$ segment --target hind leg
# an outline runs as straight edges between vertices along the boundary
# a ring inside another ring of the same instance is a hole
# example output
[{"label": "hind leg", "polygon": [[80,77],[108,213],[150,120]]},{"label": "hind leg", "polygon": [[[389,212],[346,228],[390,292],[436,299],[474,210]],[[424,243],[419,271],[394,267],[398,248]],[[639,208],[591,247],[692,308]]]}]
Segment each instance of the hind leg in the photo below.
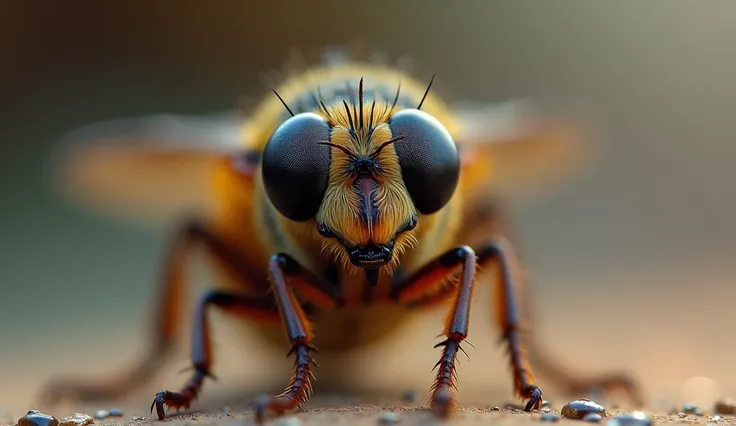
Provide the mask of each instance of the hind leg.
[{"label": "hind leg", "polygon": [[[600,373],[582,374],[556,360],[540,342],[538,337],[534,334],[536,321],[532,317],[534,311],[527,287],[518,278],[508,285],[508,291],[517,292],[519,310],[518,315],[525,333],[518,333],[528,354],[529,362],[534,368],[538,376],[543,376],[567,393],[578,396],[584,396],[589,390],[598,389],[606,393],[620,390],[627,395],[635,405],[642,406],[644,402],[642,391],[637,381],[631,375],[618,371]],[[486,200],[486,203],[479,203],[470,211],[469,216],[462,222],[469,225],[462,232],[462,240],[474,247],[482,246],[484,238],[494,235],[509,235],[511,227],[500,202]],[[504,245],[509,248],[505,253],[506,260],[515,266],[520,261],[507,240]],[[499,313],[503,311],[503,299],[498,299]],[[501,326],[504,320],[499,319]]]},{"label": "hind leg", "polygon": [[187,257],[194,244],[203,246],[206,251],[231,269],[231,275],[239,281],[244,290],[250,290],[258,294],[265,294],[267,288],[264,281],[264,288],[257,287],[256,281],[249,281],[245,278],[254,274],[240,265],[237,254],[204,225],[196,221],[188,221],[174,237],[169,245],[161,279],[159,283],[158,300],[154,311],[156,316],[152,336],[147,353],[132,368],[106,380],[53,379],[42,395],[44,401],[50,404],[66,398],[86,401],[115,399],[124,396],[151,379],[164,362],[176,342],[175,338],[181,326],[181,310],[186,287],[184,276],[187,264]]},{"label": "hind leg", "polygon": [[169,406],[177,409],[189,407],[200,391],[205,377],[213,377],[211,373],[212,361],[210,330],[207,320],[207,312],[209,307],[214,306],[229,312],[254,320],[278,320],[279,314],[272,298],[253,297],[232,292],[222,291],[206,291],[198,302],[195,316],[192,343],[192,363],[195,371],[179,392],[165,391],[159,392],[151,406],[151,412],[155,406],[159,420],[164,419],[165,415],[164,407]]}]

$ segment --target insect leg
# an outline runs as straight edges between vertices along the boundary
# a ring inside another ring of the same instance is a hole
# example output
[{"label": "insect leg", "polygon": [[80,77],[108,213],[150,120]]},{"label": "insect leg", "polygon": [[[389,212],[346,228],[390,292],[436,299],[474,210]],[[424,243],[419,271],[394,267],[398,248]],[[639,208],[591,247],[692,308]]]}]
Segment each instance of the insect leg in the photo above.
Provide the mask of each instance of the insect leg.
[{"label": "insect leg", "polygon": [[[433,388],[431,403],[433,408],[438,414],[445,415],[454,409],[455,403],[451,393],[454,389],[455,369],[454,362],[462,340],[467,336],[470,305],[474,284],[476,263],[482,267],[494,260],[498,261],[501,276],[498,287],[501,304],[499,314],[499,320],[503,328],[503,335],[508,345],[513,372],[515,392],[520,396],[530,399],[525,407],[525,411],[540,407],[542,402],[542,393],[540,388],[533,384],[533,377],[524,351],[519,341],[518,330],[518,309],[515,292],[503,239],[490,242],[479,249],[477,257],[475,251],[466,246],[449,251],[436,260],[420,270],[405,282],[397,286],[394,295],[398,301],[414,306],[425,306],[447,298],[454,293],[454,304],[447,318],[445,330],[446,340],[435,346],[444,346],[442,357],[436,365],[439,369]],[[438,285],[455,272],[452,267],[463,263],[460,281],[437,292]]]},{"label": "insect leg", "polygon": [[488,264],[495,259],[498,265],[498,274],[496,282],[497,310],[497,321],[502,331],[502,335],[507,344],[513,375],[515,393],[522,398],[531,398],[525,407],[525,411],[529,411],[533,408],[540,408],[542,401],[540,388],[533,384],[534,378],[527,358],[526,351],[520,340],[520,321],[518,297],[517,290],[512,272],[513,253],[508,242],[505,238],[499,237],[484,245],[478,252],[479,264]]},{"label": "insect leg", "polygon": [[[400,303],[413,304],[413,302],[421,301],[441,288],[443,283],[460,269],[460,281],[453,284],[454,301],[446,319],[444,333],[446,339],[434,346],[443,346],[442,356],[435,366],[438,371],[431,389],[432,394],[430,401],[431,408],[440,416],[445,416],[455,409],[455,399],[453,393],[456,389],[455,383],[456,379],[455,360],[458,352],[463,350],[460,345],[466,338],[468,333],[470,306],[475,285],[476,261],[476,252],[468,246],[461,246],[450,250],[428,264],[404,281],[397,284],[392,290],[392,297]],[[541,393],[536,398],[541,402]]]},{"label": "insect leg", "polygon": [[[644,406],[644,399],[640,385],[632,376],[623,372],[595,373],[591,375],[583,376],[574,372],[568,367],[560,363],[541,345],[538,337],[534,335],[535,327],[526,327],[523,337],[529,356],[530,361],[539,375],[545,377],[569,395],[584,396],[592,390],[600,390],[606,393],[616,390],[622,391],[629,396],[635,406]],[[522,306],[527,316],[526,322],[532,324],[530,314],[534,312],[529,306],[528,298],[522,294]]]},{"label": "insect leg", "polygon": [[186,287],[185,274],[187,263],[186,258],[195,243],[202,245],[205,249],[222,263],[242,285],[244,290],[255,290],[257,294],[264,293],[267,287],[264,282],[264,289],[258,289],[256,280],[245,280],[249,276],[253,276],[253,272],[243,267],[235,251],[202,223],[193,220],[185,223],[181,230],[176,233],[169,244],[163,268],[163,275],[159,281],[158,298],[155,309],[156,317],[154,331],[147,355],[143,358],[131,369],[104,383],[83,383],[76,380],[54,380],[45,390],[42,397],[45,402],[50,404],[64,397],[72,397],[85,401],[119,398],[147,381],[157,370],[175,344],[175,339],[182,320],[180,312]]},{"label": "insect leg", "polygon": [[273,256],[269,263],[269,270],[273,291],[291,348],[288,355],[294,354],[296,358],[295,363],[295,372],[283,393],[276,396],[265,395],[256,399],[255,404],[256,417],[258,422],[262,422],[267,412],[272,411],[281,414],[294,408],[299,408],[306,403],[311,395],[312,387],[310,380],[314,377],[310,366],[315,362],[309,353],[317,349],[310,344],[313,337],[304,312],[296,299],[292,288],[296,288],[302,295],[301,289],[311,289],[311,299],[319,298],[325,302],[331,301],[334,308],[338,307],[342,302],[321,291],[320,279],[304,268],[294,259],[286,254],[280,253]]},{"label": "insect leg", "polygon": [[[597,389],[606,393],[615,390],[620,390],[630,397],[635,405],[642,406],[644,401],[639,383],[630,375],[623,372],[600,373],[584,376],[573,371],[562,363],[558,362],[541,343],[539,337],[535,334],[533,300],[527,286],[520,281],[515,281],[515,284],[524,332],[520,336],[530,362],[538,376],[543,376],[567,393],[580,397],[591,390]],[[470,241],[473,247],[480,246],[488,235],[508,235],[512,228],[503,200],[483,200],[470,211],[470,216],[464,220],[465,226],[459,238],[463,241]],[[421,307],[446,300],[453,289],[448,288],[432,297],[414,304]],[[510,250],[506,250],[505,257],[517,264],[517,255]],[[510,249],[513,245],[506,241],[505,246]],[[480,228],[487,231],[478,234]],[[500,298],[497,303],[503,303]]]},{"label": "insect leg", "polygon": [[271,299],[257,297],[225,291],[207,291],[202,296],[197,304],[193,329],[192,350],[192,363],[195,370],[191,377],[178,393],[165,390],[158,393],[151,406],[151,412],[155,406],[159,420],[163,420],[165,416],[164,407],[188,408],[193,400],[197,396],[206,377],[213,377],[210,371],[212,361],[210,331],[207,320],[207,311],[210,306],[216,306],[229,312],[248,317],[261,318],[278,318],[278,311]]},{"label": "insect leg", "polygon": [[507,343],[511,357],[515,389],[518,395],[526,396],[524,390],[529,386],[533,379],[528,359],[533,359],[535,367],[539,371],[539,365],[546,367],[545,371],[549,373],[557,372],[556,376],[552,375],[551,379],[574,393],[583,393],[592,387],[600,387],[606,390],[620,387],[628,390],[636,403],[641,403],[641,399],[637,388],[632,379],[622,374],[603,375],[586,379],[582,379],[569,374],[565,375],[565,371],[551,362],[550,358],[539,352],[533,339],[525,339],[526,344],[522,344],[520,329],[521,315],[518,307],[525,305],[516,300],[520,294],[511,272],[511,264],[517,262],[511,245],[506,238],[496,238],[493,242],[483,247],[479,252],[479,263],[483,262],[483,258],[496,258],[499,262],[497,285],[497,321],[503,332],[503,336]]}]

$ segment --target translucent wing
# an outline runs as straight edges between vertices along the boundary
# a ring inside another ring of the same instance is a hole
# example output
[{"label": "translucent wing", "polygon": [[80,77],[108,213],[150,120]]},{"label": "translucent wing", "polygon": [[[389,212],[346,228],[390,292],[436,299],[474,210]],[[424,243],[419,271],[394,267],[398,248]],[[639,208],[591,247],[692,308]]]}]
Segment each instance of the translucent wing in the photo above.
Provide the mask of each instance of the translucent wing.
[{"label": "translucent wing", "polygon": [[592,132],[595,123],[593,111],[589,106],[559,101],[545,103],[538,101],[517,100],[499,104],[475,104],[467,103],[456,105],[453,110],[457,114],[460,131],[458,141],[462,150],[462,158],[466,163],[465,168],[473,177],[473,190],[487,193],[490,189],[501,192],[505,198],[511,201],[527,201],[549,193],[589,169],[595,160]]},{"label": "translucent wing", "polygon": [[73,203],[122,218],[154,223],[171,219],[174,215],[201,211],[208,208],[212,202],[210,186],[211,170],[223,157],[247,146],[243,138],[244,119],[235,111],[203,116],[164,114],[119,119],[92,124],[72,131],[60,141],[52,157],[51,168],[52,185]]}]

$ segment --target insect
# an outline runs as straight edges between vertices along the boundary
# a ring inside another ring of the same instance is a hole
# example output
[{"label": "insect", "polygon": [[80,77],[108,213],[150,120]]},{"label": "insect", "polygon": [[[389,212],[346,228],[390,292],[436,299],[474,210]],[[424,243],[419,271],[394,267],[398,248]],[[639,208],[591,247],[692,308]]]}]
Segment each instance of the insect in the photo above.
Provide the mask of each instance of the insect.
[{"label": "insect", "polygon": [[[520,283],[515,272],[516,256],[500,225],[494,193],[503,189],[514,195],[528,182],[550,181],[571,165],[580,148],[577,122],[533,112],[524,102],[451,107],[431,90],[434,77],[423,83],[390,66],[348,61],[312,67],[287,79],[248,115],[229,114],[206,117],[156,115],[91,125],[72,133],[62,147],[58,182],[71,198],[84,205],[148,219],[158,214],[165,218],[194,207],[202,210],[181,223],[169,243],[160,282],[154,343],[149,354],[125,379],[107,385],[71,382],[48,388],[52,400],[71,394],[83,399],[119,395],[146,379],[170,349],[181,321],[178,302],[186,287],[186,256],[195,245],[202,247],[219,274],[218,285],[200,295],[193,318],[192,376],[180,389],[159,391],[150,407],[164,420],[166,407],[189,408],[213,370],[207,312],[216,307],[256,325],[264,342],[288,342],[295,363],[293,376],[281,395],[256,398],[255,409],[258,420],[304,406],[311,394],[316,349],[338,352],[369,344],[388,334],[402,320],[423,308],[444,304],[448,311],[430,404],[438,415],[446,415],[455,409],[455,360],[469,332],[469,313],[475,287],[484,281],[495,284],[497,321],[508,349],[515,393],[527,401],[525,411],[540,407],[543,393],[536,384],[520,337]],[[627,377],[617,375],[583,380],[557,375],[561,385],[576,389],[588,384],[633,389]],[[495,264],[493,276],[480,272]],[[350,330],[338,327],[348,321]]]}]

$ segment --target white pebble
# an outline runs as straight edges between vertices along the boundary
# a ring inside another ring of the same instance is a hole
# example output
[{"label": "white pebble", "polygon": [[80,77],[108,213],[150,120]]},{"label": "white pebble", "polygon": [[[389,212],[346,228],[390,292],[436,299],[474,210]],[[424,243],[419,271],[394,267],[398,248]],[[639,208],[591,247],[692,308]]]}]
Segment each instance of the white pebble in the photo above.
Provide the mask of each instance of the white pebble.
[{"label": "white pebble", "polygon": [[382,412],[379,418],[379,424],[387,425],[388,424],[394,424],[399,422],[399,417],[397,413],[393,412],[385,411],[386,412]]},{"label": "white pebble", "polygon": [[294,416],[290,416],[286,417],[281,417],[276,421],[275,426],[301,426],[302,422],[298,417]]}]

